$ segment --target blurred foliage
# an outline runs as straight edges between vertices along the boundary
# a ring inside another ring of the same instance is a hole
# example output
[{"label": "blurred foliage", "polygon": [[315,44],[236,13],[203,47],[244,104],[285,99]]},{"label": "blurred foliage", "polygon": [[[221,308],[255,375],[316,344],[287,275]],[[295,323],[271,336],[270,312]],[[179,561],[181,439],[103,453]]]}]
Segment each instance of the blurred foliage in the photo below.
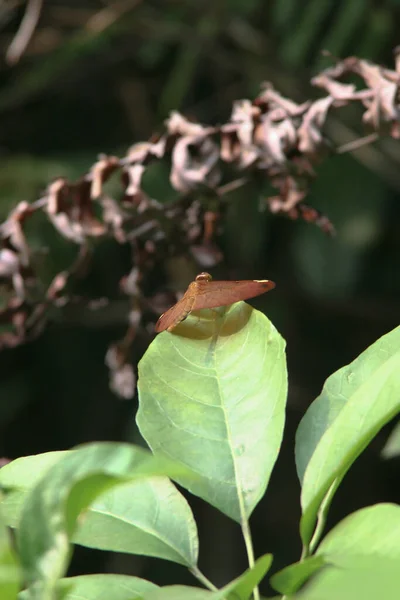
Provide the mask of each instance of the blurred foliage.
[{"label": "blurred foliage", "polygon": [[[45,2],[33,37],[16,65],[8,66],[4,57],[24,15],[25,1],[6,2],[0,6],[0,152],[0,213],[3,218],[19,200],[35,200],[53,176],[77,177],[88,169],[99,152],[122,154],[131,143],[149,138],[173,108],[210,125],[228,117],[233,100],[256,95],[261,81],[271,81],[279,92],[297,101],[319,96],[309,83],[312,75],[330,62],[323,49],[339,56],[356,55],[389,66],[399,37],[400,7],[398,0],[375,1],[371,0],[235,0],[227,3],[220,0],[119,0],[55,0]],[[320,170],[312,191],[312,203],[331,217],[339,233],[333,241],[312,226],[259,212],[259,199],[252,189],[232,194],[221,241],[226,260],[215,276],[274,279],[278,285],[274,293],[253,303],[266,311],[287,341],[290,385],[287,436],[266,501],[255,511],[254,526],[256,548],[275,553],[274,571],[298,558],[298,486],[293,465],[293,430],[328,374],[350,361],[379,336],[398,324],[400,287],[400,176],[398,142],[385,140],[327,161]],[[119,402],[109,391],[103,358],[108,344],[124,331],[117,307],[111,318],[92,323],[74,314],[68,322],[56,323],[35,343],[1,353],[0,414],[1,454],[9,457],[68,447],[87,440],[136,438],[133,422],[136,404]],[[356,464],[333,506],[333,522],[353,509],[375,501],[399,499],[398,478],[392,461],[383,468],[376,457],[380,448],[374,448]],[[217,585],[225,583],[246,566],[232,525],[194,500],[194,509],[199,513],[202,567]],[[155,561],[145,560],[126,565],[124,558],[102,567],[84,552],[77,551],[73,572],[139,569],[140,575],[165,584],[182,579],[182,571],[160,563],[154,576]],[[101,248],[87,284],[98,292],[114,297],[117,278],[105,275],[114,269],[123,271],[124,258],[121,249]],[[350,110],[329,121],[328,133],[338,146],[359,137],[359,115]],[[38,247],[49,246],[56,271],[74,248],[51,237],[45,223],[39,221],[30,233]],[[171,197],[166,172],[157,167],[144,185],[160,199]],[[229,554],[216,573],[215,556],[222,548],[208,539],[207,530],[215,530]],[[139,359],[150,339],[146,331],[137,341],[132,359]]]}]

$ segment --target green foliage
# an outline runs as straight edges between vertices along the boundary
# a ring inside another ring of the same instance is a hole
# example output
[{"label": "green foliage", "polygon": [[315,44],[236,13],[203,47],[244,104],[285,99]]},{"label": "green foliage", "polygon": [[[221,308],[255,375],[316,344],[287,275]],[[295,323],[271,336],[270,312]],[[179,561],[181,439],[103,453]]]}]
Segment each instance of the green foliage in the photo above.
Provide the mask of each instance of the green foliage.
[{"label": "green foliage", "polygon": [[[187,502],[168,479],[163,477],[147,477],[136,482],[121,484],[102,495],[92,503],[85,513],[85,517],[73,538],[73,542],[90,547],[95,547],[100,549],[157,556],[189,566],[194,566],[197,561],[197,535],[195,523]],[[18,459],[3,468],[1,486],[7,491],[2,506],[6,521],[10,526],[17,527],[21,517],[22,508],[29,491],[51,466],[59,461],[60,457],[66,456],[70,453],[52,452],[45,454]],[[89,486],[86,481],[83,486]]]},{"label": "green foliage", "polygon": [[[90,444],[73,450],[20,458],[0,470],[1,507],[5,523],[17,528],[18,554],[27,588],[20,594],[21,600],[83,597],[87,600],[112,597],[123,600],[164,600],[173,599],[248,600],[270,567],[273,556],[267,555],[253,563],[251,538],[247,519],[265,490],[281,439],[286,391],[286,370],[283,340],[265,316],[241,302],[227,309],[197,311],[171,333],[165,332],[154,341],[140,364],[138,423],[154,453],[125,444]],[[296,461],[302,485],[302,514],[301,529],[304,547],[302,559],[272,576],[271,583],[278,591],[306,600],[351,597],[350,590],[363,590],[362,598],[373,599],[384,584],[386,597],[394,598],[400,582],[394,563],[400,559],[400,508],[393,504],[376,504],[349,515],[321,540],[327,513],[335,491],[347,470],[383,424],[400,411],[400,327],[378,340],[349,365],[329,377],[321,394],[310,407],[299,426],[296,442]],[[195,522],[188,503],[167,477],[175,479],[241,524],[251,567],[237,579],[217,591],[198,569],[198,542]],[[176,585],[159,588],[146,580],[120,575],[95,575],[64,578],[74,543],[96,548],[158,557],[186,565],[210,590]],[[1,551],[0,580],[3,598],[13,600],[19,588],[18,563],[4,526],[0,532]]]},{"label": "green foliage", "polygon": [[14,600],[16,597],[21,584],[21,575],[18,558],[12,546],[10,535],[1,517],[0,524],[0,598],[3,600]]},{"label": "green foliage", "polygon": [[300,562],[288,566],[277,573],[271,578],[271,583],[274,588],[283,594],[294,594],[300,587],[304,583],[325,564],[324,558],[320,556],[312,556],[306,558]]},{"label": "green foliage", "polygon": [[[269,321],[244,306],[232,310],[216,324],[214,313],[192,316],[172,334],[161,334],[151,346],[140,364],[140,401],[139,424],[155,454],[173,455],[174,463],[153,461],[134,446],[102,446],[23,457],[1,468],[0,600],[14,600],[27,582],[33,584],[18,595],[21,600],[38,597],[94,600],[247,599],[271,566],[268,554],[236,580],[215,591],[198,570],[198,542],[196,522],[189,506],[168,475],[241,524],[248,550],[247,520],[267,488],[281,443],[286,387],[284,343]],[[397,42],[396,16],[399,0],[379,4],[357,0],[273,0],[236,0],[232,3],[118,2],[97,29],[90,20],[98,9],[95,3],[65,3],[61,10],[45,2],[37,33],[18,67],[2,69],[0,92],[2,122],[1,219],[20,201],[37,199],[50,179],[60,175],[75,179],[84,174],[98,152],[122,153],[134,140],[147,139],[160,125],[168,110],[179,108],[187,115],[207,123],[224,122],[233,100],[245,96],[265,79],[289,97],[301,101],[319,92],[307,90],[308,75],[333,62],[320,52],[325,49],[338,56],[357,55],[388,64],[390,50]],[[350,157],[330,158],[318,171],[310,202],[331,217],[339,234],[332,242],[311,227],[258,213],[259,192],[251,186],[230,195],[224,225],[226,264],[236,276],[274,277],[282,295],[270,300],[275,324],[287,336],[294,396],[309,376],[315,386],[398,320],[398,266],[400,255],[398,228],[398,162],[396,144],[368,147]],[[356,360],[328,378],[321,394],[311,405],[297,432],[296,461],[302,490],[304,556],[270,578],[274,589],[302,600],[397,599],[400,593],[398,505],[378,504],[352,513],[323,537],[327,513],[342,478],[379,429],[399,412],[399,334],[397,329],[376,342]],[[39,342],[2,355],[1,421],[4,457],[51,448],[68,448],[80,439],[114,436],[113,425],[121,405],[108,395],[99,338],[89,336],[85,314],[80,348],[68,319]],[[186,566],[209,590],[191,586],[158,586],[144,579],[119,575],[64,577],[74,545],[155,557]],[[37,261],[45,283],[68,264],[77,248],[54,235],[43,220],[35,219],[24,227]],[[162,202],[175,199],[165,166],[155,165],[146,173],[144,190]],[[341,111],[328,132],[338,146],[359,136],[359,118]],[[4,3],[3,52],[25,3]],[[395,428],[383,452],[385,459],[399,456],[400,427]],[[220,328],[212,355],[214,362],[207,364],[207,336],[214,326]],[[222,334],[228,319],[246,320],[245,327]],[[257,548],[278,553],[274,538],[267,537]],[[116,305],[111,321],[119,326],[125,319]],[[324,308],[324,328],[314,316],[313,307]],[[42,402],[49,400],[49,424],[43,423]],[[265,523],[273,511],[273,496],[267,512],[257,511]],[[293,522],[282,502],[282,521]],[[13,538],[2,522],[15,529],[18,548]],[[290,546],[283,530],[279,546]],[[108,335],[111,324],[98,319]],[[143,462],[126,460],[128,455],[143,458]],[[307,385],[303,405],[311,400]],[[98,279],[108,278],[98,267]],[[318,329],[317,348],[311,342]]]},{"label": "green foliage", "polygon": [[199,476],[194,480],[178,479],[180,483],[238,522],[247,519],[264,493],[280,447],[283,430],[287,383],[283,340],[267,318],[244,303],[237,303],[217,317],[211,310],[209,320],[192,316],[177,328],[174,334],[165,333],[156,338],[139,365],[139,408],[137,419],[140,431],[156,456],[169,456],[186,465]]},{"label": "green foliage", "polygon": [[302,481],[302,504],[301,535],[305,549],[309,547],[317,518],[322,519],[338,485],[351,465],[380,429],[400,411],[400,327],[380,339],[351,364],[335,373],[327,380],[321,395],[309,409],[303,419],[298,431],[296,443],[296,452],[298,468]]},{"label": "green foliage", "polygon": [[[146,580],[131,576],[112,574],[95,574],[66,578],[59,581],[57,585],[57,592],[63,596],[63,600],[73,600],[80,598],[87,600],[94,600],[95,598],[99,600],[133,600],[151,592],[157,589],[156,585]],[[20,600],[24,600],[26,593],[20,594]]]},{"label": "green foliage", "polygon": [[[70,542],[77,525],[78,516],[102,493],[113,486],[128,481],[182,472],[182,467],[176,467],[170,462],[156,459],[143,449],[121,444],[102,443],[90,445],[71,451],[51,464],[53,456],[49,461],[38,459],[38,465],[44,474],[28,492],[19,518],[14,518],[18,523],[18,546],[25,580],[30,587],[28,598],[39,598],[45,600],[53,598],[58,581],[65,573],[70,556]],[[15,487],[21,487],[19,478],[23,478],[22,458],[20,465],[13,477],[8,476],[7,485],[13,480]],[[32,468],[32,456],[28,468]]]},{"label": "green foliage", "polygon": [[352,600],[356,598],[363,598],[363,600],[376,600],[384,596],[388,600],[397,600],[400,587],[400,573],[398,567],[398,561],[386,557],[372,557],[357,559],[344,567],[323,569],[305,590],[291,597],[296,600],[338,600]]}]

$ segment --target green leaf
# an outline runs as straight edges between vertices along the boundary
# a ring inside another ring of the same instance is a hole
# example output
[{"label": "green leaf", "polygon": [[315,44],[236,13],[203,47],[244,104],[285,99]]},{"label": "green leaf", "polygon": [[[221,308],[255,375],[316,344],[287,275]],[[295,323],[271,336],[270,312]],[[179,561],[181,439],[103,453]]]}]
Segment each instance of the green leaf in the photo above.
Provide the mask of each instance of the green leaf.
[{"label": "green leaf", "polygon": [[[317,409],[313,408],[307,412],[301,424],[296,442],[296,453],[299,472],[306,466],[302,486],[301,504],[303,512],[300,527],[303,544],[307,548],[313,533],[318,513],[325,498],[329,498],[325,505],[329,504],[337,486],[351,465],[380,429],[400,411],[400,327],[384,336],[374,344],[354,362],[338,371],[328,379],[317,402]],[[341,402],[340,398],[344,398],[345,402],[339,412],[331,411],[331,407],[336,403]]]},{"label": "green leaf", "polygon": [[[197,529],[189,505],[173,484],[166,478],[158,477],[121,485],[105,493],[89,507],[80,523],[72,541],[88,547],[160,557],[193,567],[197,563],[198,547]],[[69,452],[52,452],[44,454],[21,458],[10,463],[0,470],[0,486],[4,487],[6,492],[1,501],[1,507],[8,525],[17,527],[24,502],[29,490],[52,465]]]},{"label": "green leaf", "polygon": [[400,328],[398,328],[380,338],[352,362],[335,373],[328,378],[321,393],[310,406],[301,421],[296,434],[296,445],[295,449],[297,473],[302,483],[304,474],[311,457],[324,433],[333,423],[347,402],[364,383],[367,375],[371,376],[383,366],[396,348],[396,344],[400,337]]},{"label": "green leaf", "polygon": [[23,503],[27,495],[28,491],[16,490],[18,491],[12,491],[2,496],[0,501],[1,509],[5,524],[10,527],[16,528],[18,525],[20,517],[22,511]]},{"label": "green leaf", "polygon": [[174,585],[172,586],[166,586],[142,595],[139,600],[215,600],[214,592],[211,592],[197,587],[178,585]]},{"label": "green leaf", "polygon": [[324,558],[321,556],[312,556],[300,562],[291,565],[278,572],[271,578],[270,582],[274,589],[283,594],[293,594],[316,572],[325,564]]},{"label": "green leaf", "polygon": [[251,596],[254,589],[261,581],[270,567],[272,560],[272,555],[265,555],[257,560],[254,566],[229,584],[220,590],[213,592],[193,587],[176,585],[172,586],[167,586],[144,594],[142,600],[248,600]]},{"label": "green leaf", "polygon": [[353,600],[357,599],[368,600],[398,600],[400,587],[400,576],[399,561],[380,557],[373,558],[367,557],[354,561],[346,567],[328,567],[322,570],[308,585],[292,598],[292,600]]},{"label": "green leaf", "polygon": [[60,458],[70,455],[71,451],[56,451],[30,456],[22,457],[14,460],[0,469],[0,488],[5,490],[10,489],[20,489],[24,490],[31,489],[51,466],[52,467]]},{"label": "green leaf", "polygon": [[139,364],[139,407],[137,418],[139,429],[156,456],[170,457],[187,466],[198,475],[197,479],[184,476],[176,478],[178,482],[238,522],[248,517],[264,493],[279,451],[283,431],[287,384],[286,365],[283,340],[267,317],[240,301],[221,314],[215,310],[199,311],[177,327],[172,334],[167,332],[160,334],[151,345]]},{"label": "green leaf", "polygon": [[[322,573],[306,588],[307,592],[296,597],[307,599],[315,599],[334,598],[331,587],[336,594],[336,598],[351,597],[346,587],[353,591],[358,585],[360,586],[353,598],[371,598],[378,600],[380,596],[377,590],[385,590],[385,600],[387,587],[391,578],[397,581],[397,575],[391,572],[391,565],[398,564],[400,556],[400,507],[393,504],[380,504],[359,510],[346,518],[335,527],[322,541],[315,556],[297,565],[299,569],[302,564],[312,563],[319,560],[326,565]],[[289,589],[282,589],[275,586],[275,578],[285,571],[284,570],[272,578],[273,585],[282,592],[291,593]],[[371,583],[370,575],[363,571],[368,568],[372,570],[374,574],[371,590],[368,588]],[[364,588],[363,577],[367,577],[368,585]],[[393,587],[391,594],[398,593],[398,588]],[[388,584],[384,583],[386,575],[389,579]],[[382,567],[384,572],[379,572]],[[374,581],[376,577],[378,584]]]},{"label": "green leaf", "polygon": [[61,579],[56,589],[67,592],[63,600],[132,600],[136,597],[151,591],[156,590],[158,586],[146,580],[131,576],[111,574],[94,574]]},{"label": "green leaf", "polygon": [[[146,580],[131,576],[111,574],[93,574],[60,579],[57,585],[57,593],[64,600],[135,600],[147,592],[157,589],[158,586]],[[28,600],[29,596],[29,591],[23,591],[18,596],[19,600]]]},{"label": "green leaf", "polygon": [[396,425],[392,431],[383,449],[382,448],[381,456],[386,459],[394,458],[400,455],[400,422],[396,424]]},{"label": "green leaf", "polygon": [[192,568],[197,564],[198,552],[198,541],[196,525],[188,503],[176,488],[167,478],[157,477],[138,481],[120,486],[104,494],[92,504],[73,538],[73,542],[86,546],[107,550],[153,556],[170,560]]},{"label": "green leaf", "polygon": [[17,537],[21,561],[24,571],[25,580],[30,587],[29,599],[47,600],[52,598],[57,580],[65,574],[70,554],[70,541],[75,530],[78,517],[99,495],[117,484],[146,477],[182,474],[182,467],[177,467],[170,461],[155,458],[148,451],[127,444],[107,443],[97,443],[83,446],[70,452],[55,463],[45,474],[29,493],[24,503]]},{"label": "green leaf", "polygon": [[21,576],[18,560],[12,548],[9,532],[4,524],[2,519],[0,519],[0,596],[1,600],[16,600],[18,592],[20,588]]},{"label": "green leaf", "polygon": [[317,556],[323,557],[326,561],[345,568],[349,562],[364,556],[378,557],[377,556],[400,560],[400,507],[394,504],[383,503],[359,510],[342,520],[322,541],[317,550]]},{"label": "green leaf", "polygon": [[347,402],[365,382],[367,376],[373,376],[386,362],[396,348],[397,340],[400,340],[400,327],[377,340],[351,363],[342,368],[327,379],[320,395],[310,406],[300,423],[296,435],[295,455],[297,470],[301,483],[308,464],[321,438],[338,416]]},{"label": "green leaf", "polygon": [[261,557],[255,562],[254,566],[246,571],[242,575],[226,586],[221,591],[216,593],[214,600],[223,600],[225,597],[228,600],[248,600],[252,595],[253,590],[263,579],[271,566],[273,557],[270,553]]}]

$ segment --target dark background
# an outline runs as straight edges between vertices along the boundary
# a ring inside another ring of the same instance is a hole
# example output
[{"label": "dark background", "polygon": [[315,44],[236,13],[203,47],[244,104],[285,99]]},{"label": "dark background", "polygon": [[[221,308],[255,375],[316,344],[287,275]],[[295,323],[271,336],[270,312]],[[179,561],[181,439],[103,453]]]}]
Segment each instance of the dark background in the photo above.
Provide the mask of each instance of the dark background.
[{"label": "dark background", "polygon": [[[36,32],[17,66],[8,66],[4,56],[25,11],[25,2],[5,2],[0,6],[0,210],[2,219],[19,200],[34,201],[54,176],[78,177],[89,169],[99,152],[123,155],[132,143],[149,138],[173,109],[207,124],[227,121],[234,99],[255,97],[262,81],[270,81],[282,94],[299,102],[319,95],[309,84],[312,75],[329,64],[320,51],[327,49],[338,58],[354,55],[393,67],[392,49],[399,43],[400,7],[399,0],[278,0],[148,1],[53,0],[45,2]],[[256,554],[273,552],[275,570],[299,558],[299,486],[295,472],[293,452],[295,430],[308,405],[317,396],[327,376],[351,360],[384,333],[398,325],[400,312],[400,154],[398,141],[384,140],[353,153],[329,158],[320,167],[308,201],[331,218],[339,234],[331,240],[315,226],[258,211],[259,199],[238,190],[226,216],[224,232],[219,241],[225,257],[217,272],[219,277],[273,279],[278,285],[274,292],[253,302],[265,311],[286,339],[289,374],[288,418],[282,451],[267,494],[252,517]],[[87,322],[78,315],[52,323],[37,341],[0,353],[0,454],[9,458],[58,449],[93,440],[139,440],[134,421],[137,401],[122,401],[110,392],[104,358],[108,345],[123,334],[127,317],[115,311],[112,316]],[[384,462],[378,455],[390,429],[381,433],[348,474],[332,505],[331,524],[357,508],[379,501],[399,501],[397,462]],[[201,568],[216,585],[225,583],[246,568],[244,549],[237,526],[198,499],[190,499],[200,528]],[[77,548],[70,574],[107,571],[130,573],[161,583],[196,583],[183,568],[166,562],[134,556],[113,555]],[[92,294],[115,297],[118,277],[124,274],[123,250],[107,244],[99,247],[87,282]],[[51,247],[49,272],[68,262],[72,244],[52,236],[41,221],[29,231],[31,244]],[[337,111],[328,121],[327,131],[337,146],[362,135],[358,111]],[[160,201],[169,194],[168,172],[160,168],[152,177]],[[144,352],[149,337],[140,335],[134,349],[134,361]]]}]

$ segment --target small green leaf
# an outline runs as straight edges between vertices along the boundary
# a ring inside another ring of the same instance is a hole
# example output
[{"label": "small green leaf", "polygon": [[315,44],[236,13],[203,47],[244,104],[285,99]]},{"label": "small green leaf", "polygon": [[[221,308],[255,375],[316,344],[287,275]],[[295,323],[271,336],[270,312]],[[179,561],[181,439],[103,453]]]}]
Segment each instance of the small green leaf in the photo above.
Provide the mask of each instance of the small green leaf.
[{"label": "small green leaf", "polygon": [[141,432],[156,456],[167,456],[187,466],[198,475],[196,480],[184,476],[177,479],[179,483],[238,522],[248,517],[264,493],[279,451],[283,430],[287,385],[286,365],[283,339],[266,317],[243,302],[232,305],[222,316],[215,311],[199,311],[197,315],[192,315],[173,332],[160,334],[151,345],[139,365],[139,407],[137,422]]},{"label": "small green leaf", "polygon": [[[301,534],[304,546],[308,547],[315,525],[318,512],[329,492],[329,505],[338,484],[352,464],[380,429],[400,411],[400,327],[381,338],[351,364],[339,370],[328,379],[315,407],[308,410],[300,426],[296,442],[296,452],[299,475],[305,470],[303,479],[301,500],[303,513],[300,526]],[[342,404],[341,410],[332,410],[332,406]]]},{"label": "small green leaf", "polygon": [[270,567],[272,560],[272,555],[265,555],[257,560],[254,566],[239,577],[218,591],[212,592],[197,588],[184,586],[167,586],[143,595],[143,600],[248,600],[252,595],[254,589],[264,577]]},{"label": "small green leaf", "polygon": [[273,557],[270,553],[261,557],[255,562],[254,566],[243,573],[242,575],[226,586],[220,591],[215,593],[215,598],[212,600],[224,600],[225,598],[228,600],[248,600],[252,595],[254,589],[263,579],[271,566]]},{"label": "small green leaf", "polygon": [[148,451],[127,444],[107,443],[97,443],[83,446],[70,452],[55,463],[44,475],[29,493],[24,503],[17,538],[25,579],[30,589],[29,599],[48,600],[52,597],[58,579],[63,576],[67,567],[70,554],[70,540],[75,531],[78,517],[99,495],[115,485],[132,480],[160,475],[171,475],[182,474],[182,467],[177,467],[170,461],[155,458]]},{"label": "small green leaf", "polygon": [[270,582],[274,589],[283,594],[293,594],[316,572],[326,563],[322,556],[312,556],[300,562],[291,565],[283,569],[277,573],[271,578]]}]

